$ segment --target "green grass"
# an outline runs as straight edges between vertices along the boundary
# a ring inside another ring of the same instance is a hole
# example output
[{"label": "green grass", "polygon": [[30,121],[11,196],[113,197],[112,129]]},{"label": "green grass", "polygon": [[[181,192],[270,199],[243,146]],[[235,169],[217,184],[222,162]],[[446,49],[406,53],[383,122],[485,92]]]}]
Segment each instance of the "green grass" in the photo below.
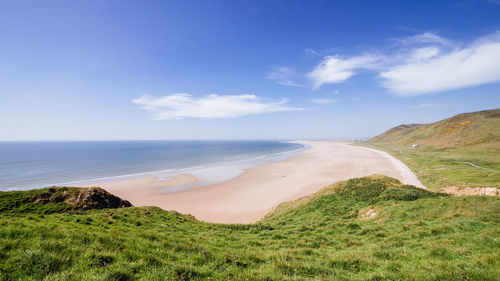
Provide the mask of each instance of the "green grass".
[{"label": "green grass", "polygon": [[[74,193],[78,192],[78,188],[68,187],[60,187],[56,188],[52,187],[53,188],[48,188],[24,191],[0,192],[0,212],[19,213],[36,213],[45,214],[57,212],[62,212],[68,210],[71,206],[64,202],[64,193],[67,192]],[[39,198],[53,199],[51,204],[34,204],[33,199],[38,197]]]},{"label": "green grass", "polygon": [[[45,214],[34,205],[26,213],[17,209],[0,211],[0,280],[271,280],[498,280],[500,270],[500,197],[452,197],[413,188],[386,177],[371,177],[350,180],[327,187],[316,194],[281,205],[259,223],[246,225],[228,225],[205,223],[196,220],[192,217],[151,207],[110,209],[79,212]],[[8,205],[13,197],[0,196],[0,206]],[[371,208],[377,215],[369,220],[363,215]]]},{"label": "green grass", "polygon": [[98,187],[83,188],[69,187],[50,187],[47,188],[25,191],[0,192],[0,212],[8,212],[12,214],[21,213],[34,213],[47,214],[57,212],[67,212],[79,210],[83,210],[100,209],[112,207],[127,207],[132,205],[128,201],[124,201],[117,197]]},{"label": "green grass", "polygon": [[500,149],[479,147],[463,147],[451,149],[441,149],[425,147],[412,148],[408,146],[400,146],[392,144],[380,143],[369,143],[365,142],[360,145],[363,145],[385,151],[399,159],[407,165],[417,176],[422,183],[430,190],[439,190],[446,186],[471,187],[500,187],[500,173],[477,168],[465,163],[467,162],[472,163],[478,166],[493,170],[500,171]]},{"label": "green grass", "polygon": [[[500,171],[500,159],[500,109],[496,109],[460,114],[431,124],[409,125],[403,125],[396,127],[361,144],[388,152],[402,161],[412,170],[426,187],[431,190],[440,190],[446,186],[469,187],[500,187]],[[471,163],[480,167],[492,170],[490,171],[473,166],[467,163]],[[419,144],[419,148],[411,148],[411,144]]]},{"label": "green grass", "polygon": [[483,148],[493,148],[500,149],[500,109],[494,109],[460,114],[431,124],[424,124],[402,125],[395,127],[369,140],[369,142],[373,142],[382,143],[399,146],[409,146],[415,143],[428,147],[446,149],[480,147]]}]

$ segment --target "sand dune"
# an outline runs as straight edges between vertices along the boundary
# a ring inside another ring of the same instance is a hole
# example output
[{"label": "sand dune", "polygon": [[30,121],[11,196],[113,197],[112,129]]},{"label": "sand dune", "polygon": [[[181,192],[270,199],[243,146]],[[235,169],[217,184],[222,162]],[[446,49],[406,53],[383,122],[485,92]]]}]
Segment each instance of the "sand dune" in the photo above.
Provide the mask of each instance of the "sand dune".
[{"label": "sand dune", "polygon": [[300,152],[285,161],[268,163],[248,169],[241,175],[233,180],[205,187],[170,194],[160,193],[159,189],[171,186],[179,186],[195,182],[196,178],[186,174],[161,182],[154,177],[92,184],[99,186],[120,197],[129,201],[136,206],[157,206],[166,210],[173,210],[186,214],[190,214],[203,221],[225,223],[251,223],[259,220],[280,203],[296,199],[315,192],[327,185],[346,179],[376,174],[382,174],[396,178],[405,183],[423,187],[416,177],[403,163],[387,154],[376,150],[338,142],[320,141],[299,141],[312,147]]}]

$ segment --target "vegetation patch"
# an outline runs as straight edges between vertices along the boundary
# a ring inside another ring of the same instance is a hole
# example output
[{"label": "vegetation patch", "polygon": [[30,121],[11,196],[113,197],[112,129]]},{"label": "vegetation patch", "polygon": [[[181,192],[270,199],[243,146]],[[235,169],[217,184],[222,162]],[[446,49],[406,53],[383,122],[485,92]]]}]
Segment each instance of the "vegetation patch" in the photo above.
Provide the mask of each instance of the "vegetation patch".
[{"label": "vegetation patch", "polygon": [[67,187],[49,187],[51,188],[38,189],[26,191],[18,191],[0,192],[0,212],[19,213],[38,213],[47,214],[56,212],[75,211],[80,211],[94,209],[117,208],[128,207],[133,206],[127,201],[119,198],[98,187],[85,188]]},{"label": "vegetation patch", "polygon": [[[341,182],[327,187],[315,194],[278,206],[275,211],[256,224],[216,224],[200,222],[192,217],[151,207],[107,209],[72,212],[32,212],[28,209],[4,210],[0,212],[0,280],[325,280],[497,280],[500,275],[500,240],[500,198],[474,196],[456,197],[430,192],[401,184],[397,180],[381,176],[374,176]],[[374,219],[365,219],[358,214],[372,209],[378,214]],[[54,203],[36,205],[45,208]]]}]

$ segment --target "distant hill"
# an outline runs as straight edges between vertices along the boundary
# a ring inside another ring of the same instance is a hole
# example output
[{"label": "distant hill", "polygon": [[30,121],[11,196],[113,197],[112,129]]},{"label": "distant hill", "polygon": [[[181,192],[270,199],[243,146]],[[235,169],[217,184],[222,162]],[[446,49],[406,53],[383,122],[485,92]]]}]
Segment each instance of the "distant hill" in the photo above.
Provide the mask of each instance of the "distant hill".
[{"label": "distant hill", "polygon": [[470,146],[478,146],[485,147],[500,148],[500,109],[489,110],[459,114],[450,118],[429,124],[404,124],[393,128],[378,136],[372,138],[367,142],[388,143],[398,145],[410,145],[414,144],[430,146],[438,148],[448,148]]}]

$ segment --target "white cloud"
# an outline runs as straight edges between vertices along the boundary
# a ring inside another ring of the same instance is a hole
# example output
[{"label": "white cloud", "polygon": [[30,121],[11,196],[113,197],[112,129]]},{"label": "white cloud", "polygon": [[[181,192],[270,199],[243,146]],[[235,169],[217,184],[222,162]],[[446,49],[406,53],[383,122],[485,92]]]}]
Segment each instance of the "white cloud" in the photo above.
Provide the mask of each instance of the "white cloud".
[{"label": "white cloud", "polygon": [[317,98],[319,99],[310,99],[309,101],[310,103],[319,104],[327,104],[332,103],[337,101],[334,99],[323,99]]},{"label": "white cloud", "polygon": [[302,87],[302,85],[298,83],[294,82],[294,79],[298,78],[297,77],[297,76],[294,69],[293,68],[280,66],[281,67],[272,67],[270,72],[267,74],[267,78],[270,79],[275,80],[278,84],[282,85],[298,87]]},{"label": "white cloud", "polygon": [[332,53],[335,52],[335,48],[330,48],[321,50],[317,50],[310,48],[306,48],[304,51],[304,52],[306,55],[317,56],[324,56]]},{"label": "white cloud", "polygon": [[436,47],[422,47],[424,48],[419,48],[412,50],[408,56],[409,56],[408,61],[411,62],[420,62],[431,58],[436,56],[440,53],[440,49]]},{"label": "white cloud", "polygon": [[307,54],[312,55],[318,55],[321,54],[317,51],[311,48],[306,48],[304,52]]},{"label": "white cloud", "polygon": [[313,84],[314,90],[327,83],[341,83],[352,77],[361,69],[367,69],[376,73],[381,85],[396,95],[403,96],[412,96],[473,86],[500,81],[500,31],[478,39],[473,43],[464,47],[454,42],[431,33],[425,33],[401,39],[401,43],[397,49],[386,55],[372,55],[368,54],[346,58],[342,58],[338,55],[334,56],[328,56],[307,75]]},{"label": "white cloud", "polygon": [[408,37],[407,37],[400,39],[396,39],[398,42],[404,45],[408,45],[420,43],[425,43],[438,44],[442,45],[449,46],[453,45],[452,41],[449,40],[432,33],[426,32],[427,33],[423,33]]},{"label": "white cloud", "polygon": [[382,78],[382,85],[398,95],[403,96],[411,96],[484,84],[487,83],[500,81],[500,40],[496,41],[487,41],[481,40],[481,42],[461,49],[456,49],[440,55],[434,55],[424,60],[403,62],[392,66],[378,75]]},{"label": "white cloud", "polygon": [[344,59],[338,55],[334,56],[328,56],[306,76],[312,81],[314,89],[316,89],[327,83],[339,83],[344,81],[355,75],[357,69],[366,68],[372,68],[376,66],[376,62],[380,60],[379,57],[372,55],[365,55]]},{"label": "white cloud", "polygon": [[296,108],[287,106],[287,99],[276,102],[267,102],[254,95],[221,95],[213,94],[201,97],[195,97],[189,94],[180,93],[159,97],[154,97],[147,94],[133,100],[132,103],[139,105],[144,109],[151,112],[155,120],[190,118],[234,118],[248,115],[278,112],[304,110],[301,108]]}]

